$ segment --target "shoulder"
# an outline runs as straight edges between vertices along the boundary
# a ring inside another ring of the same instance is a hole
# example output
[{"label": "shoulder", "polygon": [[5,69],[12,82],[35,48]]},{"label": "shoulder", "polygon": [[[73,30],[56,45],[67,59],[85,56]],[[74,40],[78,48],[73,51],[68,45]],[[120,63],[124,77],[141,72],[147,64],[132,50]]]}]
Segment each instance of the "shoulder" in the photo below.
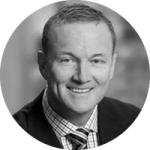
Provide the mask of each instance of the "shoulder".
[{"label": "shoulder", "polygon": [[99,104],[98,107],[98,125],[100,136],[101,143],[104,144],[110,141],[118,136],[123,132],[131,125],[138,115],[140,111],[140,109],[130,104],[128,104],[112,98],[105,97]]},{"label": "shoulder", "polygon": [[18,124],[26,130],[28,130],[28,126],[30,121],[32,121],[33,118],[37,118],[40,114],[40,113],[42,110],[42,97],[43,93],[42,91],[38,97],[37,97],[31,102],[27,104],[22,108],[14,114],[13,115],[14,119],[18,122]]},{"label": "shoulder", "polygon": [[138,115],[140,111],[141,110],[137,107],[131,104],[126,103],[116,99],[105,97],[100,103],[98,107],[100,113],[106,116],[108,116],[113,119],[114,119],[123,123],[125,123],[129,124],[133,122],[134,120]]},{"label": "shoulder", "polygon": [[104,97],[104,98],[100,103],[101,106],[113,108],[118,110],[122,109],[125,110],[137,111],[141,110],[137,107],[131,104],[120,101],[120,100],[108,97]]}]

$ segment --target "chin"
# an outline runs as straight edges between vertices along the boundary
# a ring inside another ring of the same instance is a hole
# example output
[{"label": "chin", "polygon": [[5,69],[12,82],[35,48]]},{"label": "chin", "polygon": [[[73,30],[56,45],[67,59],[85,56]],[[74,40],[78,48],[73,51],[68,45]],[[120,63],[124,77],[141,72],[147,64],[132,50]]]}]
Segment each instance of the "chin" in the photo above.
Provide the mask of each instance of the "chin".
[{"label": "chin", "polygon": [[87,113],[92,111],[90,110],[93,110],[96,105],[97,104],[93,105],[87,105],[84,103],[81,104],[81,103],[77,104],[73,104],[72,106],[68,107],[71,111],[78,114],[82,114]]}]

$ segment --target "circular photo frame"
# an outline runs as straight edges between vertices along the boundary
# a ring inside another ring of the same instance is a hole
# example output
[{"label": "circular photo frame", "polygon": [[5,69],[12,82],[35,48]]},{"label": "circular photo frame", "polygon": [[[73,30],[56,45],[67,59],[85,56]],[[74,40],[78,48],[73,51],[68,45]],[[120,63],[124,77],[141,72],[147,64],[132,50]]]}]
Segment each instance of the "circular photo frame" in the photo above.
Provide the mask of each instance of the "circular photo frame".
[{"label": "circular photo frame", "polygon": [[23,129],[36,139],[46,144],[57,148],[72,149],[88,149],[103,145],[111,141],[120,135],[134,122],[143,106],[147,95],[149,83],[149,66],[147,54],[144,46],[140,38],[133,27],[122,17],[118,14],[110,9],[102,5],[88,1],[63,1],[46,6],[35,12],[24,20],[17,28],[12,35],[9,40],[4,51],[1,66],[1,86],[4,98],[8,108],[13,117]]}]

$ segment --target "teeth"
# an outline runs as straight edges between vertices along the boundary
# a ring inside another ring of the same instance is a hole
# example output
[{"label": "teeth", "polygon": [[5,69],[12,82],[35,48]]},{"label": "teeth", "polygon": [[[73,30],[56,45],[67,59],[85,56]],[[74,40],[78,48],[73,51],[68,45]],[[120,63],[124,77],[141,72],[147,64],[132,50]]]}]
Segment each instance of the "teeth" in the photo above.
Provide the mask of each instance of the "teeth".
[{"label": "teeth", "polygon": [[80,89],[74,88],[70,88],[71,91],[77,93],[86,93],[90,91],[89,87],[88,89]]}]

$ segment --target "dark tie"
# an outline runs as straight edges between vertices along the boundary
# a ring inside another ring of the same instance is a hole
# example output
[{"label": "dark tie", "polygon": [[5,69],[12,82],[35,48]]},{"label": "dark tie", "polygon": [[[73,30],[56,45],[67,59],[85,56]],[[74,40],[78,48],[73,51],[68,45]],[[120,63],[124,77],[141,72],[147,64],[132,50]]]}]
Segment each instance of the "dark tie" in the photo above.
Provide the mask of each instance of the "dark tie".
[{"label": "dark tie", "polygon": [[87,139],[89,134],[89,130],[88,130],[84,128],[78,128],[76,131],[67,135],[68,141],[69,139],[72,145],[72,150],[82,150],[87,148]]}]

